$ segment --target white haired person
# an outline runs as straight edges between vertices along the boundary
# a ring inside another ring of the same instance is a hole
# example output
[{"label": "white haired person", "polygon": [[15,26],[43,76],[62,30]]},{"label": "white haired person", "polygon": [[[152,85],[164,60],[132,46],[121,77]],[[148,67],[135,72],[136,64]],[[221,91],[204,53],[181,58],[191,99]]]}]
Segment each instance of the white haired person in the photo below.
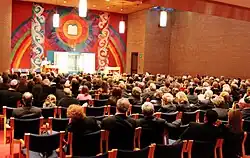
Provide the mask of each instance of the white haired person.
[{"label": "white haired person", "polygon": [[142,128],[141,141],[141,147],[143,148],[153,143],[159,144],[163,144],[163,140],[162,137],[164,133],[164,131],[167,125],[165,120],[158,118],[156,118],[153,116],[154,112],[154,106],[153,104],[149,102],[145,102],[142,106],[142,112],[144,116],[144,118],[139,118],[141,119],[136,120],[136,123],[137,127],[141,127]]},{"label": "white haired person", "polygon": [[150,83],[149,87],[149,91],[143,93],[142,96],[143,101],[144,103],[147,99],[152,100],[154,97],[155,92],[156,94],[156,89],[157,89],[155,84],[154,83]]},{"label": "white haired person", "polygon": [[214,108],[214,105],[212,101],[213,93],[213,91],[211,90],[206,90],[204,94],[204,96],[202,93],[201,95],[203,95],[203,98],[202,99],[200,98],[199,97],[200,95],[198,97],[199,99],[199,102],[198,105],[197,105],[200,110],[206,110]]},{"label": "white haired person", "polygon": [[135,105],[141,105],[142,103],[141,94],[142,92],[140,88],[138,87],[134,87],[132,90],[132,94],[129,98],[129,100],[130,104]]},{"label": "white haired person", "polygon": [[176,105],[174,104],[173,103],[174,98],[172,94],[168,93],[166,93],[162,96],[162,100],[161,109],[160,107],[159,112],[166,113],[175,112],[177,109]]},{"label": "white haired person", "polygon": [[127,112],[129,111],[130,104],[127,98],[122,98],[117,101],[116,110],[116,114],[112,116],[104,118],[101,123],[102,129],[109,131],[109,150],[114,149],[131,150],[135,149],[133,148],[134,132],[136,127],[136,123],[135,120],[127,116]]}]

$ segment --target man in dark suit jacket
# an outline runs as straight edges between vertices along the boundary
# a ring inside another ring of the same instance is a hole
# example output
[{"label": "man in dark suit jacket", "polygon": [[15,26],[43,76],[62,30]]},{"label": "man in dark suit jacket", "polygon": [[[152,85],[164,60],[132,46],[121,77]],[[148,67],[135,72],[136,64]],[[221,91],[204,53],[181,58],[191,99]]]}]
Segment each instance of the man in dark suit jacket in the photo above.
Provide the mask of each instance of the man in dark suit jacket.
[{"label": "man in dark suit jacket", "polygon": [[75,104],[79,105],[80,103],[76,98],[72,97],[72,93],[70,89],[69,88],[65,88],[64,90],[65,96],[66,97],[64,97],[58,101],[58,106],[64,107],[68,108],[70,105]]},{"label": "man in dark suit jacket", "polygon": [[24,92],[22,99],[24,106],[19,108],[14,109],[12,115],[13,117],[23,119],[30,119],[37,118],[41,117],[41,109],[36,107],[33,107],[32,105],[33,99],[33,95],[31,93],[27,92],[25,94]]},{"label": "man in dark suit jacket", "polygon": [[155,118],[153,115],[154,111],[154,106],[153,104],[149,102],[145,102],[142,106],[142,113],[144,114],[144,118],[139,118],[141,119],[136,120],[137,127],[142,127],[141,140],[141,147],[143,148],[151,144],[151,143],[162,144],[163,144],[163,137],[164,131],[166,127],[166,121],[162,119]]},{"label": "man in dark suit jacket", "polygon": [[188,93],[187,97],[190,104],[197,104],[198,102],[198,97],[195,93],[194,95],[195,88],[194,87],[190,87],[189,86],[188,91],[189,95]]},{"label": "man in dark suit jacket", "polygon": [[136,126],[136,121],[126,116],[127,111],[129,110],[129,106],[130,104],[128,100],[129,99],[122,98],[118,100],[117,103],[116,109],[117,111],[116,115],[109,117],[105,118],[102,122],[102,129],[108,130],[110,132],[109,137],[109,149],[118,149],[129,150],[133,150],[133,143],[134,133]]},{"label": "man in dark suit jacket", "polygon": [[10,86],[9,86],[8,82],[9,84],[9,79],[8,75],[3,75],[2,78],[2,83],[0,83],[0,90],[8,90]]},{"label": "man in dark suit jacket", "polygon": [[22,97],[22,94],[19,92],[17,92],[18,82],[18,81],[14,79],[10,83],[10,88],[7,90],[2,90],[0,93],[0,102],[1,106],[6,106],[16,108],[19,101],[21,101]]},{"label": "man in dark suit jacket", "polygon": [[180,137],[183,140],[190,140],[207,141],[214,141],[219,137],[221,136],[221,132],[219,127],[215,126],[218,116],[217,112],[213,110],[208,110],[205,115],[205,123],[201,124],[197,123],[190,123],[189,126],[183,133]]},{"label": "man in dark suit jacket", "polygon": [[32,93],[34,97],[33,105],[37,107],[42,107],[43,103],[42,97],[43,89],[41,82],[42,82],[42,77],[39,75],[38,75],[33,79],[35,83],[35,84],[32,89]]}]

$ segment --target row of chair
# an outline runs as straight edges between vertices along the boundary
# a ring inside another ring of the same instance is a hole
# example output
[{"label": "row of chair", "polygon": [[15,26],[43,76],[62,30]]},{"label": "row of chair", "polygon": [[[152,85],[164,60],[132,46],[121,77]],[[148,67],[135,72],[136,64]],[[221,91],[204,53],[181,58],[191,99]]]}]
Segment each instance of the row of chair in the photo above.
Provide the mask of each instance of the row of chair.
[{"label": "row of chair", "polygon": [[[91,145],[86,148],[89,144],[87,139],[83,140],[82,150],[93,150],[93,147],[100,146],[100,153],[96,154],[95,158],[129,158],[127,157],[134,158],[161,158],[168,157],[183,158],[186,153],[188,158],[196,157],[197,156],[201,157],[203,156],[208,157],[212,156],[216,158],[223,158],[223,154],[222,149],[223,139],[219,139],[214,143],[208,142],[204,142],[189,140],[179,141],[178,143],[171,145],[166,145],[152,144],[149,146],[141,149],[139,148],[135,148],[134,151],[129,151],[113,149],[114,150],[103,152],[102,147],[102,143],[107,137],[105,130],[100,132],[94,132],[95,135],[99,134],[99,137],[101,137],[100,141],[97,140],[96,146],[91,146]],[[64,155],[63,148],[63,142],[64,132],[60,132],[58,133],[44,136],[27,133],[25,135],[23,144],[25,144],[25,149],[21,149],[20,154],[24,154],[27,157],[31,157],[31,154],[36,154],[33,152],[40,153],[45,153],[49,151],[58,151],[60,157],[72,157],[75,155],[72,155],[73,151],[72,147],[70,147],[70,155]],[[72,146],[72,135],[73,134],[69,133],[68,140],[70,145]],[[93,140],[93,137],[88,138]],[[210,155],[204,155],[208,153]],[[105,139],[102,138],[105,137]]]},{"label": "row of chair", "polygon": [[[10,126],[11,134],[10,139],[11,143],[10,148],[11,154],[13,154],[13,147],[14,143],[18,143],[23,144],[23,139],[24,133],[28,132],[30,133],[37,134],[41,134],[43,122],[43,118],[37,119],[32,119],[24,120],[12,118],[10,120]],[[83,143],[86,142],[86,147],[87,147],[91,146],[89,142],[93,142],[93,140],[97,140],[98,141],[95,141],[100,143],[100,153],[103,153],[103,151],[107,152],[108,146],[108,141],[109,133],[106,131],[103,131],[103,130],[98,133],[96,133],[88,135],[88,136],[99,135],[98,138],[99,136],[100,142],[98,139],[94,139],[94,137],[89,137],[89,141],[83,141]],[[140,141],[141,143],[141,134],[142,130],[139,126],[135,131],[134,138],[134,148],[141,148]],[[49,130],[49,134],[53,135],[51,131],[55,128],[54,126],[58,126],[58,122],[54,122],[53,124],[53,120],[59,120],[59,118],[49,118],[49,125],[50,123]],[[245,150],[245,144],[247,136],[247,134],[245,131],[244,138],[242,144],[242,155],[244,156],[246,155]],[[222,149],[221,151],[222,143],[224,142],[217,142],[216,148],[220,149],[220,156],[222,153]],[[69,133],[68,138],[68,144],[72,144],[73,138],[71,133]],[[73,150],[71,145],[70,150],[70,154],[68,155],[72,155]],[[103,150],[102,144],[106,140],[104,149]],[[57,130],[65,129],[65,127],[60,128],[56,127],[59,129]],[[65,126],[67,126],[67,121],[69,120],[65,119],[66,121]],[[95,148],[96,144],[95,145],[91,148]],[[164,142],[165,146],[167,143]],[[199,143],[205,143],[203,142],[198,142]],[[47,137],[45,136],[43,135],[43,137]],[[86,136],[84,139],[86,140]],[[197,140],[196,142],[195,140],[196,144],[197,144]],[[79,139],[81,138],[76,138]]]}]

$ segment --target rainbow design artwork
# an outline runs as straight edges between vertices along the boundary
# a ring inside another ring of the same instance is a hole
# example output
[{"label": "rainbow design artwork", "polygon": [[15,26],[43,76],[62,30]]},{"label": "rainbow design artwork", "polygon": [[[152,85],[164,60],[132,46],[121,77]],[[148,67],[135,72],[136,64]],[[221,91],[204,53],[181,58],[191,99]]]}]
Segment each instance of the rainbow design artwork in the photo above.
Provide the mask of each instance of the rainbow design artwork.
[{"label": "rainbow design artwork", "polygon": [[[55,10],[50,8],[46,10],[46,5],[42,9],[40,5],[34,4],[33,8],[34,16],[29,17],[18,26],[12,33],[12,43],[11,68],[23,69],[36,68],[40,67],[42,57],[49,51],[62,51],[91,52],[96,53],[96,69],[103,68],[107,66],[114,66],[121,67],[121,70],[124,70],[126,55],[126,49],[125,44],[119,33],[113,27],[110,23],[109,13],[103,13],[99,15],[91,11],[88,13],[88,17],[84,18],[79,17],[76,9],[72,8],[58,8],[58,12],[60,15],[60,28],[54,29],[52,23],[52,17]],[[34,9],[38,6],[37,10]]]},{"label": "rainbow design artwork", "polygon": [[98,36],[99,41],[98,44],[98,54],[99,70],[104,70],[106,66],[107,67],[109,62],[108,59],[108,51],[109,37],[110,31],[109,33],[108,25],[109,19],[109,15],[108,13],[104,13],[100,15],[100,20],[98,25],[101,30],[99,35]]},{"label": "rainbow design artwork", "polygon": [[44,57],[44,44],[45,38],[44,34],[45,28],[45,18],[43,14],[44,10],[44,9],[41,5],[37,4],[34,4],[33,7],[33,15],[31,28],[32,44],[31,64],[32,69],[39,70],[42,60],[43,55]]}]

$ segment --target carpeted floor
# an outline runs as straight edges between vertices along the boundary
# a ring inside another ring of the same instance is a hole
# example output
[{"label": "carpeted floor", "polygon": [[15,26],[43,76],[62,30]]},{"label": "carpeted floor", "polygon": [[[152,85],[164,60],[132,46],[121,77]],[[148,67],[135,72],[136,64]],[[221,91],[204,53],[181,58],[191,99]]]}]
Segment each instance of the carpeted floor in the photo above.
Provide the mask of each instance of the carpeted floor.
[{"label": "carpeted floor", "polygon": [[[9,156],[10,150],[10,144],[8,144],[4,145],[3,140],[3,131],[0,131],[0,158],[10,158],[10,154]],[[15,156],[15,157],[18,156],[18,151],[19,153],[18,149],[19,150],[18,144],[16,144],[14,149],[14,153],[16,153]]]}]

